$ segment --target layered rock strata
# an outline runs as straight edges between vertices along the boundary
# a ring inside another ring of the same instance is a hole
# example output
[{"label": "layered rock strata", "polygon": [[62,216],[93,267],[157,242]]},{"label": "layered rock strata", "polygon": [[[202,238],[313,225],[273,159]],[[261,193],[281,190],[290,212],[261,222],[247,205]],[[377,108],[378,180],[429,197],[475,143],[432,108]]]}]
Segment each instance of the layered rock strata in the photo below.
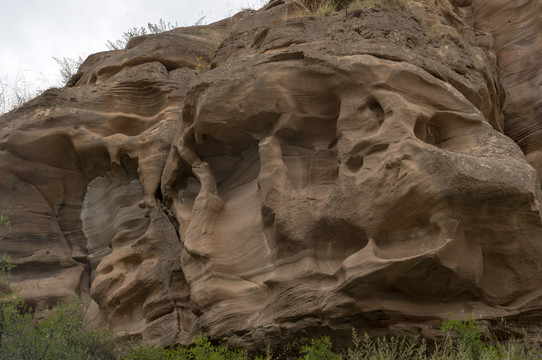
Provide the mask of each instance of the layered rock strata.
[{"label": "layered rock strata", "polygon": [[120,336],[136,336],[152,344],[187,343],[200,333],[230,345],[252,348],[286,343],[285,338],[333,334],[341,338],[353,328],[375,334],[418,334],[430,336],[446,314],[471,314],[491,325],[498,318],[534,320],[542,307],[540,187],[536,170],[536,116],[523,110],[522,100],[536,105],[536,97],[517,97],[514,89],[534,88],[540,67],[530,52],[536,46],[524,47],[523,59],[532,59],[525,81],[518,79],[518,69],[505,64],[510,47],[521,46],[535,21],[517,19],[513,10],[502,12],[516,33],[490,29],[496,15],[488,1],[411,1],[408,6],[353,7],[322,18],[307,15],[302,2],[277,0],[258,11],[246,11],[213,25],[174,29],[166,33],[132,39],[126,49],[90,55],[64,89],[52,89],[17,110],[0,118],[0,208],[14,224],[2,245],[17,265],[13,280],[37,313],[75,294],[92,297],[88,320],[111,328]]}]

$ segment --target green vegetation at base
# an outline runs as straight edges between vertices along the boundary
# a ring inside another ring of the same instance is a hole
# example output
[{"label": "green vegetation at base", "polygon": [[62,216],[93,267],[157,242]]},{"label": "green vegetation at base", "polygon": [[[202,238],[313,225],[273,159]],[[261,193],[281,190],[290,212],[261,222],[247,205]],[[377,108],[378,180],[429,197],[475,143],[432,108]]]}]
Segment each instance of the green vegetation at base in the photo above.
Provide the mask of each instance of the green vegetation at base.
[{"label": "green vegetation at base", "polygon": [[302,360],[311,360],[315,359],[328,360],[340,360],[342,357],[339,355],[332,352],[332,345],[329,337],[325,336],[320,338],[311,340],[310,345],[306,345],[301,348],[300,352],[303,356],[298,359]]},{"label": "green vegetation at base", "polygon": [[[116,338],[112,332],[88,326],[85,321],[85,314],[90,301],[75,297],[67,304],[59,304],[52,309],[45,312],[43,319],[36,324],[32,316],[32,311],[10,286],[10,276],[14,266],[10,257],[7,253],[0,254],[0,360],[138,360],[273,360],[285,357],[275,357],[269,345],[264,354],[257,356],[242,350],[233,350],[211,343],[209,339],[200,336],[189,346],[172,346],[168,348],[154,347],[129,340]],[[388,337],[372,338],[365,334],[359,337],[354,329],[352,333],[352,347],[340,352],[335,352],[329,337],[316,338],[300,348],[297,356],[299,360],[503,360],[542,360],[542,350],[541,341],[529,342],[526,337],[492,345],[483,341],[483,332],[478,323],[472,316],[464,320],[444,320],[441,330],[443,338],[440,342],[430,342],[420,338]],[[0,214],[0,240],[2,240],[2,227],[10,229],[9,218]]]},{"label": "green vegetation at base", "polygon": [[[173,346],[169,348],[156,348],[131,341],[118,339],[109,331],[86,327],[84,320],[84,312],[88,303],[75,297],[70,303],[57,306],[48,312],[43,320],[34,326],[29,312],[15,311],[23,302],[17,302],[5,312],[2,325],[5,330],[0,349],[0,359],[27,359],[58,360],[62,359],[145,360],[268,360],[283,358],[275,357],[269,349],[265,355],[256,356],[242,350],[231,350],[211,343],[207,338],[199,337],[189,346]],[[446,320],[441,329],[443,333],[443,340],[434,344],[419,338],[387,337],[371,338],[366,334],[360,337],[353,330],[352,337],[353,346],[341,353],[333,351],[333,347],[329,337],[316,338],[300,348],[298,355],[298,360],[424,360],[499,359],[503,360],[542,359],[540,344],[530,344],[523,340],[514,340],[493,346],[482,342],[482,332],[475,320]]]},{"label": "green vegetation at base", "polygon": [[327,337],[312,340],[310,345],[302,347],[301,351],[304,355],[300,360],[338,359],[353,360],[496,360],[542,360],[542,347],[540,342],[532,343],[525,338],[512,340],[494,345],[490,345],[482,341],[483,332],[474,318],[470,317],[465,320],[450,320],[444,321],[441,330],[443,338],[440,342],[431,343],[421,338],[387,337],[371,338],[366,334],[359,338],[354,329],[352,335],[353,346],[348,349],[345,354],[336,354],[332,352],[331,343]]}]

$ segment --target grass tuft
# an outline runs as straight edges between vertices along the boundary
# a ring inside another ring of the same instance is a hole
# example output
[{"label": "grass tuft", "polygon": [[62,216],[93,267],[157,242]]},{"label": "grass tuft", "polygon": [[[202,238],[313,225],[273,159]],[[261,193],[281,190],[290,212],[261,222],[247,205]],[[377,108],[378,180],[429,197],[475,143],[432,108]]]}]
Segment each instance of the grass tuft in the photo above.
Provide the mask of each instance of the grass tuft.
[{"label": "grass tuft", "polygon": [[376,8],[381,8],[388,10],[393,7],[398,7],[406,9],[408,4],[408,0],[303,0],[302,3],[307,10],[307,15],[318,16],[328,16],[342,9],[347,9],[347,11],[364,10]]},{"label": "grass tuft", "polygon": [[348,4],[348,11],[362,10],[371,9],[379,7],[389,10],[390,8],[396,6],[405,9],[407,8],[407,0],[354,0]]}]

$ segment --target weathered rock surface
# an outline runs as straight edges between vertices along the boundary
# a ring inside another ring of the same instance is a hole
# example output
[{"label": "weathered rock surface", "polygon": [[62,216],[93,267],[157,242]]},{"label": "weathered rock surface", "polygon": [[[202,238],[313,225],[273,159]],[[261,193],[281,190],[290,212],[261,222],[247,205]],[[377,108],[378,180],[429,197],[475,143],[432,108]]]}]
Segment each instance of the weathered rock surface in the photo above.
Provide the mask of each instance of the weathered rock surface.
[{"label": "weathered rock surface", "polygon": [[478,28],[492,34],[495,40],[495,50],[502,76],[502,83],[506,91],[506,101],[504,111],[506,115],[505,128],[505,133],[515,141],[520,146],[529,162],[534,166],[538,173],[542,175],[542,124],[540,120],[542,116],[542,74],[540,70],[540,59],[539,55],[542,50],[542,2],[534,0],[516,2],[509,1],[474,0],[470,8]]},{"label": "weathered rock surface", "polygon": [[[133,39],[124,50],[92,54],[64,89],[52,89],[19,109],[0,118],[0,208],[14,224],[2,245],[18,265],[13,279],[37,312],[77,294],[93,297],[88,319],[124,335],[133,335],[155,344],[186,343],[201,333],[234,346],[261,347],[289,336],[350,333],[352,327],[377,334],[391,333],[432,335],[432,330],[448,313],[471,314],[490,323],[499,318],[534,320],[542,308],[542,278],[538,276],[542,259],[541,191],[536,170],[526,160],[537,167],[538,120],[534,111],[541,97],[527,95],[541,77],[536,55],[539,21],[518,17],[512,1],[501,1],[506,11],[497,16],[491,1],[412,1],[408,9],[393,7],[342,11],[327,17],[307,17],[300,2],[277,0],[258,11],[247,11],[210,26],[180,28],[166,33]],[[523,60],[529,61],[528,76],[508,63],[510,49],[520,46]],[[533,18],[540,19],[540,9],[532,0]],[[492,29],[497,20],[515,24]]]}]

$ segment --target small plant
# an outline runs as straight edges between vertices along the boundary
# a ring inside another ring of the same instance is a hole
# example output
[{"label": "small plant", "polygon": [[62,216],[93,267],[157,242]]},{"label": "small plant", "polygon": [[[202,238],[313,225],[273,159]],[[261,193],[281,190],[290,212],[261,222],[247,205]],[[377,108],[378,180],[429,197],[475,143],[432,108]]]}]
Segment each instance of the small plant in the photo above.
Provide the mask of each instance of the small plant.
[{"label": "small plant", "polygon": [[197,63],[196,67],[195,65],[195,70],[199,71],[208,70],[210,67],[211,66],[207,64],[202,55],[196,59]]},{"label": "small plant", "polygon": [[256,360],[273,360],[272,352],[271,350],[271,346],[268,344],[266,348],[265,356],[261,356],[261,355],[256,357]]},{"label": "small plant", "polygon": [[[0,256],[0,300],[11,293],[9,279],[11,272],[15,267],[13,263],[11,258],[7,252],[3,252]],[[5,228],[9,229],[11,228],[11,224],[8,217],[5,215],[0,214],[0,225],[4,226]],[[4,240],[3,239],[2,233],[0,230],[0,241]]]},{"label": "small plant", "polygon": [[220,346],[216,346],[212,345],[208,338],[205,338],[201,336],[194,341],[193,346],[189,349],[190,359],[197,360],[220,360],[224,359],[233,360],[243,360],[247,358],[246,352],[241,350],[230,350],[224,347]]},{"label": "small plant", "polygon": [[452,332],[456,334],[458,342],[458,346],[468,351],[474,359],[479,359],[481,354],[488,349],[482,340],[482,331],[474,317],[471,316],[464,320],[448,320],[444,321],[441,330],[443,333],[448,334]]},{"label": "small plant", "polygon": [[353,0],[349,5],[347,10],[351,11],[363,9],[372,9],[377,7],[381,7],[385,9],[390,9],[393,5],[401,8],[406,9],[407,5],[407,0]]},{"label": "small plant", "polygon": [[[0,359],[5,359],[9,358],[18,359],[30,359],[39,358],[45,354],[46,348],[38,339],[32,323],[31,311],[17,294],[14,294],[11,288],[10,280],[11,272],[15,267],[10,256],[5,251],[0,258]],[[0,214],[0,224],[9,229],[12,227],[8,217]],[[0,240],[3,239],[1,231],[0,233]]]},{"label": "small plant", "polygon": [[335,12],[336,12],[336,5],[332,2],[322,2],[322,4],[315,9],[312,13],[313,15],[318,16],[328,16]]},{"label": "small plant", "polygon": [[445,25],[431,25],[429,29],[429,35],[431,39],[437,42],[442,45],[445,45],[453,41],[461,42],[462,38],[460,34],[453,27]]},{"label": "small plant", "polygon": [[367,333],[363,334],[363,340],[358,337],[356,332],[353,328],[352,333],[352,339],[355,347],[349,349],[347,359],[350,360],[378,360],[382,359],[405,360],[409,360],[426,359],[425,354],[427,350],[425,339],[398,337],[383,337],[371,339]]},{"label": "small plant", "polygon": [[63,83],[67,83],[73,75],[77,72],[79,67],[83,61],[82,56],[76,59],[64,57],[62,59],[54,57],[52,58],[58,63],[60,75]]},{"label": "small plant", "polygon": [[307,10],[307,14],[314,16],[328,16],[334,12],[336,12],[341,6],[342,0],[305,0],[301,2]]},{"label": "small plant", "polygon": [[160,19],[158,24],[153,24],[149,22],[147,25],[147,28],[143,27],[132,27],[127,30],[123,32],[121,39],[116,40],[113,42],[109,40],[107,41],[106,45],[109,50],[119,50],[124,49],[127,44],[132,38],[149,34],[157,34],[174,29],[179,26],[177,23],[173,24],[164,22],[166,21]]},{"label": "small plant", "polygon": [[0,115],[20,107],[27,102],[40,95],[45,89],[37,86],[28,80],[25,74],[26,70],[19,70],[11,81],[8,76],[0,77]]},{"label": "small plant", "polygon": [[134,345],[134,343],[128,343],[126,348],[121,350],[118,359],[121,360],[166,360],[189,359],[193,359],[188,348],[180,346],[173,346],[169,348],[153,347],[149,345]]},{"label": "small plant", "polygon": [[408,0],[304,0],[303,4],[307,10],[307,14],[314,16],[328,16],[342,9],[346,9],[347,13],[350,11],[371,9],[379,7],[388,10],[393,7],[397,7],[407,9]]},{"label": "small plant", "polygon": [[153,24],[149,22],[147,26],[151,34],[156,34],[164,32],[175,29],[178,25],[177,23],[173,24],[169,22],[166,23],[163,19],[160,19],[158,24]]},{"label": "small plant", "polygon": [[311,340],[310,345],[305,345],[301,348],[300,353],[304,355],[298,359],[302,360],[339,360],[342,358],[340,356],[332,352],[331,348],[332,346],[330,339],[326,336],[320,338]]}]

